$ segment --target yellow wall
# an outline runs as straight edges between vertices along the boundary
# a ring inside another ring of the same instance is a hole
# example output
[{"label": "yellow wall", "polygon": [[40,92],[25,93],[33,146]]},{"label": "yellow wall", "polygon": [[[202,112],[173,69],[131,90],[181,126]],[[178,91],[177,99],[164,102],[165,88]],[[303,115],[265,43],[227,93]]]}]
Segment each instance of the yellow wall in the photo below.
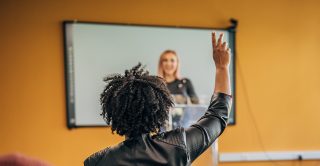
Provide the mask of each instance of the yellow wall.
[{"label": "yellow wall", "polygon": [[[259,133],[266,150],[282,151],[289,150],[320,150],[320,128],[319,124],[320,110],[319,94],[320,90],[320,9],[320,1],[279,0],[260,1],[252,0],[227,0],[223,1],[211,0],[162,0],[158,1],[146,0],[108,0],[76,1],[66,0],[44,1],[17,1],[1,0],[0,5],[0,73],[1,79],[0,94],[0,154],[17,151],[46,160],[56,165],[61,166],[81,165],[84,158],[94,151],[120,142],[123,138],[110,134],[110,129],[100,128],[85,128],[70,130],[66,129],[65,87],[64,82],[63,45],[61,21],[73,19],[85,21],[111,22],[145,24],[217,27],[224,27],[228,25],[229,18],[233,17],[239,20],[237,39],[237,94],[236,98],[237,106],[237,124],[228,128],[220,139],[220,152],[262,151],[263,147],[259,141]],[[266,162],[240,163],[220,164],[224,166],[234,166],[255,165],[262,166],[275,164]],[[294,165],[299,163],[291,161],[277,163],[284,166]],[[320,164],[315,161],[301,163],[305,165],[313,165]],[[257,124],[258,132],[254,126],[253,116]],[[199,165],[205,165],[205,161],[201,161]]]}]

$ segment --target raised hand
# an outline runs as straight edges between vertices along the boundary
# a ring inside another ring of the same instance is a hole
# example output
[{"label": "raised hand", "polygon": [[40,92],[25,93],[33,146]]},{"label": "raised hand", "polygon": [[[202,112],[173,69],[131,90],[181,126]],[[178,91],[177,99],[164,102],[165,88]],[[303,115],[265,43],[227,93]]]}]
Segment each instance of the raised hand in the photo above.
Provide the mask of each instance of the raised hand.
[{"label": "raised hand", "polygon": [[223,33],[220,34],[218,41],[216,41],[216,34],[212,33],[213,56],[213,57],[216,67],[216,72],[215,87],[214,92],[217,93],[224,93],[230,95],[231,95],[230,80],[229,72],[230,56],[230,47],[229,49],[226,42],[222,43],[223,37]]},{"label": "raised hand", "polygon": [[216,41],[216,35],[214,31],[212,34],[212,38],[213,54],[213,58],[217,69],[223,68],[221,69],[227,68],[229,67],[230,61],[230,49],[227,44],[228,43],[224,42],[222,44],[223,37],[223,33],[220,34],[219,37],[218,41]]}]

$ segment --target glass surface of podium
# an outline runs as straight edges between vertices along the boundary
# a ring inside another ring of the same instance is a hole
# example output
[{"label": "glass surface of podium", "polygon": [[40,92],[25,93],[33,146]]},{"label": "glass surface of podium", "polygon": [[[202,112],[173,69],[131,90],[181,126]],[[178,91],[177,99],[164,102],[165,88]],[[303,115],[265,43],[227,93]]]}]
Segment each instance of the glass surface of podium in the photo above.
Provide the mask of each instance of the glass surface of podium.
[{"label": "glass surface of podium", "polygon": [[[197,122],[201,116],[203,116],[206,111],[208,107],[208,105],[204,105],[198,104],[195,105],[191,104],[175,104],[175,107],[170,110],[169,113],[169,118],[165,128],[166,131],[174,129],[180,127],[186,128]],[[217,166],[218,164],[218,139],[216,139],[216,140],[208,150],[209,150],[211,154],[210,155],[211,158],[206,160],[211,162],[207,165],[213,166]],[[194,165],[198,165],[200,164],[196,164]]]}]

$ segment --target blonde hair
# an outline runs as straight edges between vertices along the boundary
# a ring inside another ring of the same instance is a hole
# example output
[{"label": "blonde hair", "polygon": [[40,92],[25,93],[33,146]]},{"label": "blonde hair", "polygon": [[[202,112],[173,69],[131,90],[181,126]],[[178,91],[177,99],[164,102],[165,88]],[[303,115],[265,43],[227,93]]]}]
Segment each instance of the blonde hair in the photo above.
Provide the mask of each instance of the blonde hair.
[{"label": "blonde hair", "polygon": [[175,55],[177,59],[177,67],[175,72],[174,73],[175,78],[181,79],[180,78],[180,65],[178,56],[174,50],[165,50],[160,56],[158,66],[158,76],[164,78],[165,74],[163,69],[162,64],[164,56],[165,55],[169,53],[171,53]]}]

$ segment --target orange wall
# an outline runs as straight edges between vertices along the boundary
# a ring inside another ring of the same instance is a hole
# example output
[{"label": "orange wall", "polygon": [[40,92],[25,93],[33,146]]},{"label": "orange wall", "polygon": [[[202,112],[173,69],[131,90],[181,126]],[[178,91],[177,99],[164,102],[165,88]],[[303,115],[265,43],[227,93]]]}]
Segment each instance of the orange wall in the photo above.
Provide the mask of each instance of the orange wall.
[{"label": "orange wall", "polygon": [[[237,106],[237,125],[229,127],[220,139],[220,152],[263,151],[262,142],[266,150],[282,151],[293,150],[320,150],[320,127],[319,123],[320,111],[319,93],[320,89],[320,9],[320,1],[277,0],[264,1],[246,0],[228,0],[224,1],[210,0],[163,0],[159,1],[141,0],[124,0],[112,1],[108,0],[76,1],[67,0],[45,1],[15,1],[2,0],[0,4],[0,73],[1,79],[0,94],[0,154],[17,151],[46,160],[56,165],[61,166],[81,165],[84,158],[94,151],[120,142],[123,138],[110,134],[110,129],[100,128],[85,128],[70,130],[66,129],[65,87],[64,82],[63,45],[61,21],[73,19],[85,21],[111,22],[145,24],[217,27],[224,27],[228,25],[229,18],[233,17],[239,20],[237,39],[237,94],[236,98]],[[266,162],[240,163],[220,164],[224,166],[232,166],[255,165],[262,166],[275,164]],[[287,166],[298,164],[296,161],[278,162],[279,165]],[[316,161],[303,162],[303,165],[316,165]],[[259,142],[259,134],[263,140]]]}]

